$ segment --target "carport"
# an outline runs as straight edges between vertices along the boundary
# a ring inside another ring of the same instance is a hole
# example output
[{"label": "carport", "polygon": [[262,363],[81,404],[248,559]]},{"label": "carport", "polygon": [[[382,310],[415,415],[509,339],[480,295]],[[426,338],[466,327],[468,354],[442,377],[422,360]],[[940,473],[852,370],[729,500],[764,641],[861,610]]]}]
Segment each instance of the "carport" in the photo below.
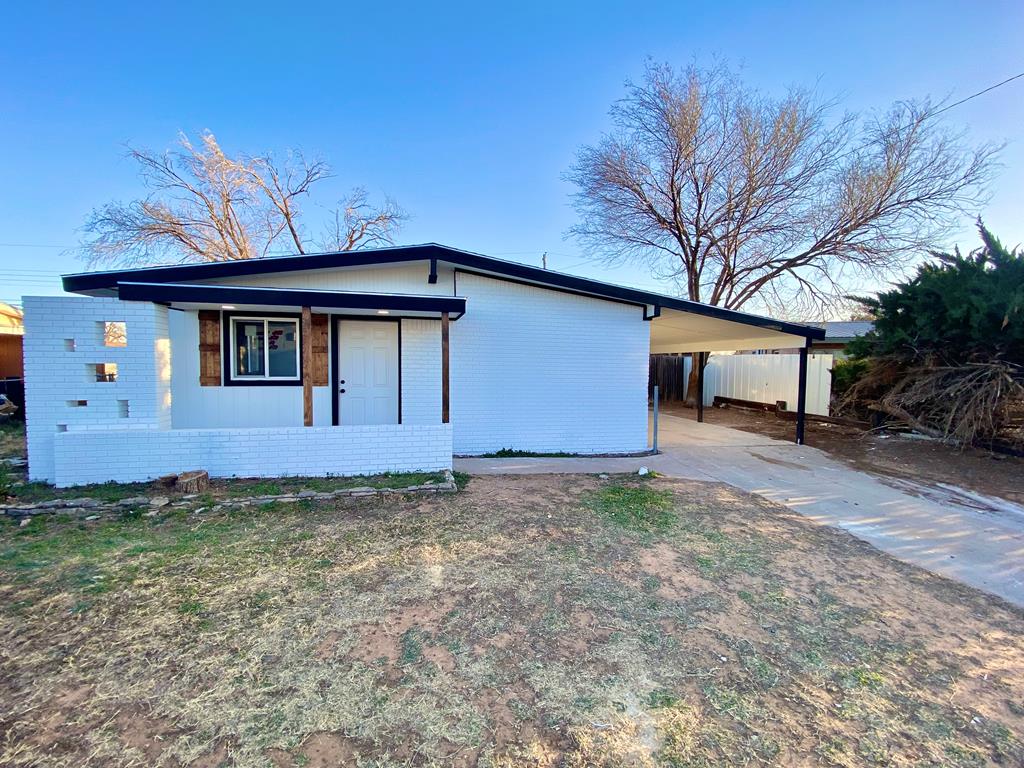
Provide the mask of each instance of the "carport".
[{"label": "carport", "polygon": [[[799,371],[795,442],[803,445],[804,439],[808,351],[813,340],[824,338],[824,329],[803,324],[791,323],[680,299],[673,299],[650,308],[650,354],[691,353],[696,365],[699,392],[704,393],[704,364],[708,353],[799,348]],[[697,397],[697,421],[703,422],[703,396]]]}]

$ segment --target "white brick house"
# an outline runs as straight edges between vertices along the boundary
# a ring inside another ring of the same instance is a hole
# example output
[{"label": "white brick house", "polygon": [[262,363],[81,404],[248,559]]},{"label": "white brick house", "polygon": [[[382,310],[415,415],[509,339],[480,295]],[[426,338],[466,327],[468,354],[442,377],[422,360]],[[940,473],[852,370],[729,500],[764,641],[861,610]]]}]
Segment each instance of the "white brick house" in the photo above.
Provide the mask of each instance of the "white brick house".
[{"label": "white brick house", "polygon": [[77,297],[24,297],[26,406],[30,477],[64,486],[111,480],[134,481],[200,467],[216,476],[336,475],[450,468],[453,454],[480,454],[504,448],[585,454],[642,452],[648,447],[647,377],[649,352],[804,346],[822,331],[521,265],[432,244],[352,252],[68,275],[63,286]]}]

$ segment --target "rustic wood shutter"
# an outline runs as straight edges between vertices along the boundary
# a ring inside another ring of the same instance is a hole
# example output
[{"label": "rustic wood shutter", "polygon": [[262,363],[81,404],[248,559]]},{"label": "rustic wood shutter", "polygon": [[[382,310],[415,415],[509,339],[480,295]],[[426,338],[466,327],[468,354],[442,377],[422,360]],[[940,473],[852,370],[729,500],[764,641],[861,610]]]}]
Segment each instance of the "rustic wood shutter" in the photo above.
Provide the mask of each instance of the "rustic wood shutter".
[{"label": "rustic wood shutter", "polygon": [[199,324],[200,386],[220,386],[221,382],[221,316],[219,311],[209,310],[203,310],[198,312]]},{"label": "rustic wood shutter", "polygon": [[329,316],[325,314],[313,314],[311,318],[312,326],[311,342],[313,363],[312,368],[312,380],[313,386],[328,386],[328,369],[329,365],[328,348],[328,338]]}]

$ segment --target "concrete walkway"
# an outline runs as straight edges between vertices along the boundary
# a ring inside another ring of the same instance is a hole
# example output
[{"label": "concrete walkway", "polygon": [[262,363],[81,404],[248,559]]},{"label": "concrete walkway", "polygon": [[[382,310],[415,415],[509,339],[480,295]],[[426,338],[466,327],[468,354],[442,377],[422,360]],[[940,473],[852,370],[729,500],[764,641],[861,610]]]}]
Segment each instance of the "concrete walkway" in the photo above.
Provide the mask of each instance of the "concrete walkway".
[{"label": "concrete walkway", "polygon": [[473,474],[497,474],[634,472],[643,464],[663,474],[679,478],[723,482],[778,502],[820,523],[840,527],[900,559],[989,592],[1024,608],[1024,508],[1005,501],[968,492],[950,485],[928,485],[870,475],[835,460],[820,450],[719,426],[663,414],[660,432],[661,455],[640,458],[456,459],[455,469]]}]

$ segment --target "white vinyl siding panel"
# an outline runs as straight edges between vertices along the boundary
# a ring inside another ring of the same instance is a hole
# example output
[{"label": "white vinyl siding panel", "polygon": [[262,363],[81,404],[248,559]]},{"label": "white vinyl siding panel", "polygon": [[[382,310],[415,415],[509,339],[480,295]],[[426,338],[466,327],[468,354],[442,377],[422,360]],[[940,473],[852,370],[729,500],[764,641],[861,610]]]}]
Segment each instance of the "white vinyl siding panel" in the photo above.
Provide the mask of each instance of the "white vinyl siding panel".
[{"label": "white vinyl siding panel", "polygon": [[[704,378],[704,404],[711,407],[716,396],[752,401],[771,405],[781,400],[786,402],[788,410],[797,410],[799,371],[799,354],[741,355],[713,354],[709,359]],[[806,413],[825,415],[830,413],[832,354],[813,354],[808,356],[808,367]],[[689,376],[690,362],[689,357],[684,361],[685,377]]]}]

